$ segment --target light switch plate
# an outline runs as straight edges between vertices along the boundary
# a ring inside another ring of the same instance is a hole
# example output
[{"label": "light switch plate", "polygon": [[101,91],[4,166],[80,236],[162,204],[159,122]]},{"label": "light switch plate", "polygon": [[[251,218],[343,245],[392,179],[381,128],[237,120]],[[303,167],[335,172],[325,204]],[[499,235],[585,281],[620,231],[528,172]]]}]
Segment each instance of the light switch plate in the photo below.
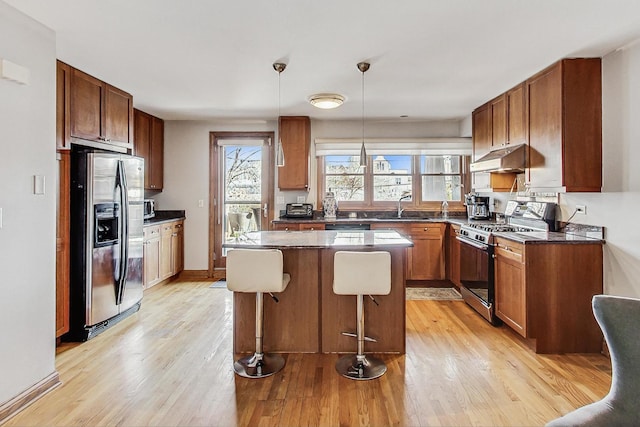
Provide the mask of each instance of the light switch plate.
[{"label": "light switch plate", "polygon": [[37,195],[44,195],[45,193],[45,176],[41,175],[34,175],[34,194]]}]

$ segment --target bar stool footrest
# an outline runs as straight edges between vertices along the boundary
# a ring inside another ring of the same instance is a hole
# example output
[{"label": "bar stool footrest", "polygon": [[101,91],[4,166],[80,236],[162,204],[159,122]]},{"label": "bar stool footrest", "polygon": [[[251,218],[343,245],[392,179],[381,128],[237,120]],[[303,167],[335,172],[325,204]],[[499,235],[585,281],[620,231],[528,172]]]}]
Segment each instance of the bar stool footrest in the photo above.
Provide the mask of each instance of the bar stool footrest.
[{"label": "bar stool footrest", "polygon": [[[357,334],[356,333],[348,332],[341,332],[342,335],[351,337],[356,338],[357,338]],[[365,336],[364,339],[364,341],[373,342],[377,342],[377,340],[373,338]]]}]

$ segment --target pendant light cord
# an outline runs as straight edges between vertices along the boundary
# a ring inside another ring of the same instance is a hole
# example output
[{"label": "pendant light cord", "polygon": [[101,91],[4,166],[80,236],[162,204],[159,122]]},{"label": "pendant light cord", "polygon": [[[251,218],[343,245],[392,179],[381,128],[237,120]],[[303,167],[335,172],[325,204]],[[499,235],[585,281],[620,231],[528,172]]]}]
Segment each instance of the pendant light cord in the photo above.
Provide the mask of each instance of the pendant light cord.
[{"label": "pendant light cord", "polygon": [[364,81],[365,79],[364,75],[365,71],[362,71],[362,77],[361,81],[362,91],[362,143],[364,146],[365,132],[364,128],[365,114],[365,85]]}]

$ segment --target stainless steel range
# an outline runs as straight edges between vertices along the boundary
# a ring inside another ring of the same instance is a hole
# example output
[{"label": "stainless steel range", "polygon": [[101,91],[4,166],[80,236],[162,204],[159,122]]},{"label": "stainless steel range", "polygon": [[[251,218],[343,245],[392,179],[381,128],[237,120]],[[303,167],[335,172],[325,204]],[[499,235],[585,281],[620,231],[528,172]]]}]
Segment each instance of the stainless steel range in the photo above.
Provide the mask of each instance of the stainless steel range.
[{"label": "stainless steel range", "polygon": [[474,223],[472,222],[462,225],[457,239],[462,243],[460,247],[460,271],[461,293],[465,301],[493,325],[497,325],[501,322],[495,315],[494,261],[493,263],[494,243],[493,237],[495,233],[540,231],[555,231],[555,203],[529,202],[524,204],[514,201],[509,201],[505,212],[507,223],[503,224],[484,222]]}]

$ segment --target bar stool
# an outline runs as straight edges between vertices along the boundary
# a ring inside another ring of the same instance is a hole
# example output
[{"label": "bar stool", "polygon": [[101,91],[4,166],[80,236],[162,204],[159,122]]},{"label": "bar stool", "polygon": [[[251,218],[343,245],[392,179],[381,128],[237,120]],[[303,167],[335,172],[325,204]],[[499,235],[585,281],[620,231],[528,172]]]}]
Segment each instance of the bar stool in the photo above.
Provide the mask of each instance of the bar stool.
[{"label": "bar stool", "polygon": [[[378,305],[372,295],[389,295],[391,288],[391,257],[389,252],[377,251],[370,252],[336,251],[334,258],[334,275],[333,290],[336,295],[357,295],[357,326],[356,330],[357,346],[357,354],[343,356],[336,362],[336,370],[345,377],[357,380],[366,380],[378,378],[386,372],[387,368],[383,361],[375,357],[364,355],[364,341],[377,341],[364,335],[364,294],[368,295]],[[354,336],[354,334],[342,332],[345,335]]]},{"label": "bar stool", "polygon": [[269,293],[274,300],[279,302],[272,292],[284,292],[290,280],[290,275],[283,272],[283,256],[281,251],[276,249],[234,249],[227,252],[226,269],[226,279],[228,289],[235,292],[256,293],[256,322],[255,326],[256,342],[256,349],[253,355],[244,357],[234,362],[234,370],[238,375],[248,378],[260,378],[272,375],[281,370],[285,363],[281,355],[268,355],[263,353],[263,299],[264,293]]}]

